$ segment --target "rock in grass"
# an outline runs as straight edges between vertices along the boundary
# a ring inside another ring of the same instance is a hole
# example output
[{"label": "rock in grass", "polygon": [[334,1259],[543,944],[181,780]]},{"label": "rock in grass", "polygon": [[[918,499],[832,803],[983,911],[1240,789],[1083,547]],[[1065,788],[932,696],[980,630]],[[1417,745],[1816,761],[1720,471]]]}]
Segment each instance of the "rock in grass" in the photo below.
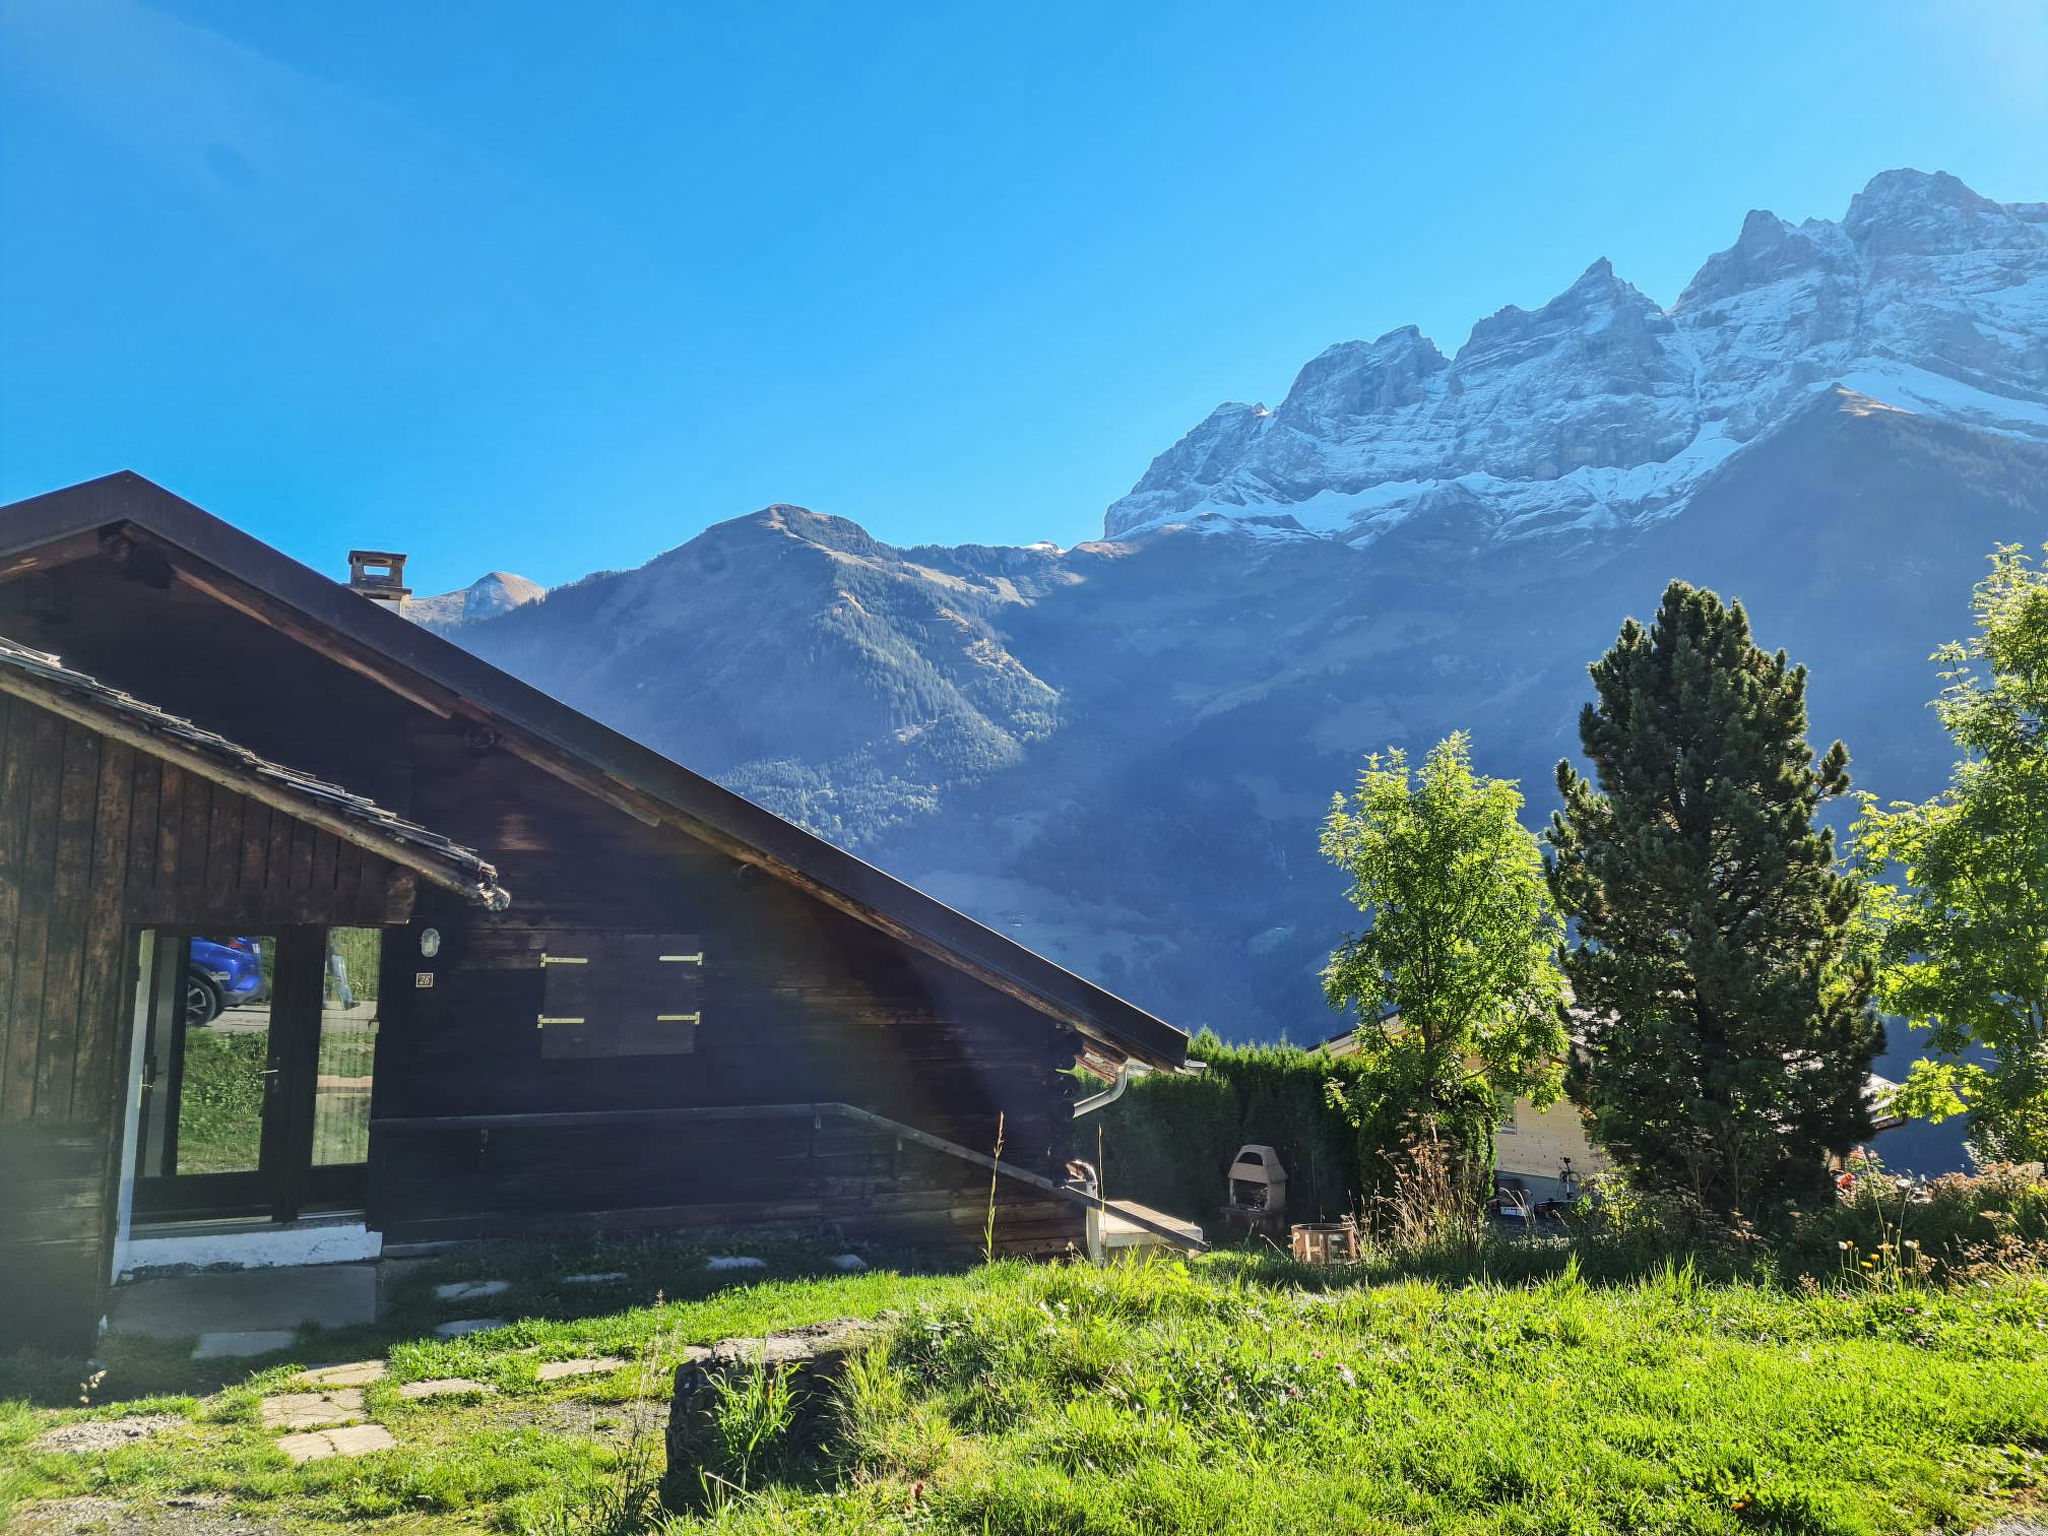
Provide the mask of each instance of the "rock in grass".
[{"label": "rock in grass", "polygon": [[846,1273],[865,1271],[869,1267],[859,1255],[852,1253],[845,1253],[831,1257],[828,1261],[833,1268]]},{"label": "rock in grass", "polygon": [[388,1431],[375,1423],[282,1436],[277,1444],[296,1464],[336,1456],[357,1456],[396,1447],[397,1441]]},{"label": "rock in grass", "polygon": [[312,1387],[359,1387],[381,1381],[387,1373],[386,1361],[381,1360],[366,1360],[307,1370],[292,1379],[297,1384]]},{"label": "rock in grass", "polygon": [[440,1300],[485,1298],[502,1294],[510,1289],[509,1282],[499,1279],[489,1279],[446,1283],[435,1286],[433,1292],[435,1298]]},{"label": "rock in grass", "polygon": [[688,1349],[675,1375],[667,1438],[669,1465],[672,1469],[706,1465],[717,1436],[712,1417],[721,1381],[747,1371],[766,1370],[781,1374],[790,1392],[795,1413],[790,1433],[815,1438],[832,1401],[831,1387],[843,1375],[847,1358],[885,1330],[887,1326],[867,1319],[847,1318],[785,1330],[761,1337],[724,1339],[713,1345]]},{"label": "rock in grass", "polygon": [[629,1364],[625,1358],[614,1356],[605,1356],[545,1362],[538,1366],[536,1374],[539,1381],[545,1382],[612,1371]]},{"label": "rock in grass", "polygon": [[397,1394],[402,1400],[416,1401],[456,1395],[484,1395],[494,1391],[488,1385],[466,1378],[434,1378],[404,1383],[397,1389]]},{"label": "rock in grass", "polygon": [[766,1261],[756,1257],[740,1256],[715,1256],[706,1259],[706,1269],[714,1271],[766,1269]]},{"label": "rock in grass", "polygon": [[269,1429],[315,1429],[344,1424],[364,1417],[364,1394],[360,1387],[349,1387],[326,1391],[278,1394],[264,1398],[260,1406],[262,1425]]},{"label": "rock in grass", "polygon": [[436,1336],[444,1340],[457,1338],[509,1326],[508,1320],[501,1318],[469,1318],[448,1321],[436,1326],[433,1330]]}]

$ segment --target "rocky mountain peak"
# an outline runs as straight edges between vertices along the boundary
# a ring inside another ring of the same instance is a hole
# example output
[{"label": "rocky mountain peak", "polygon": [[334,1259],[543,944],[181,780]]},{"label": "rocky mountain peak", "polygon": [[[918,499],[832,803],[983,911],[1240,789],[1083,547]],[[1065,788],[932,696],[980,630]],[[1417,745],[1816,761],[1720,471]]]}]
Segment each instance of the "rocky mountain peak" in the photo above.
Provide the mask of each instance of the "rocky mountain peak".
[{"label": "rocky mountain peak", "polygon": [[409,601],[404,610],[406,616],[427,627],[438,630],[503,614],[547,597],[546,589],[536,582],[509,572],[492,570],[462,589]]},{"label": "rocky mountain peak", "polygon": [[1303,369],[1277,412],[1223,406],[1161,457],[1104,518],[1108,537],[1212,514],[1252,521],[1291,516],[1311,532],[1366,547],[1411,519],[1456,515],[1462,525],[1490,527],[1492,539],[1612,544],[1674,509],[1726,460],[1786,421],[1813,393],[1839,381],[1884,403],[2028,437],[2048,438],[2048,227],[2035,204],[1999,205],[1948,174],[1897,169],[1871,179],[1840,223],[1751,211],[1732,246],[1710,257],[1669,311],[1620,277],[1604,257],[1538,310],[1508,306],[1481,320],[1449,361],[1414,326],[1329,348]]}]

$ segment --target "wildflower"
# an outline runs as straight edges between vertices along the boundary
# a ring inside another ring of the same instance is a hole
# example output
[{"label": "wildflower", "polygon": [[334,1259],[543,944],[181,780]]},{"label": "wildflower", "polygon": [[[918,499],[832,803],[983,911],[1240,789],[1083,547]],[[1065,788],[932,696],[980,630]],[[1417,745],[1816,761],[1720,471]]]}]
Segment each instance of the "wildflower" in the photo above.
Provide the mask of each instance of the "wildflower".
[{"label": "wildflower", "polygon": [[1838,1240],[1838,1248],[1845,1251],[1854,1247],[1853,1241],[1845,1240]]}]

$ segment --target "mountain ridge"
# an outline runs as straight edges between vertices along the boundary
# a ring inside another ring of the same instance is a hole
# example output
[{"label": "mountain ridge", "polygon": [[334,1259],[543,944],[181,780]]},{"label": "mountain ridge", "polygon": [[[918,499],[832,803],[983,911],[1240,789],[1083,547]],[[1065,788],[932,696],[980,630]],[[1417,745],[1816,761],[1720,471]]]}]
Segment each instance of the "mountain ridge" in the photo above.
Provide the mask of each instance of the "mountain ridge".
[{"label": "mountain ridge", "polygon": [[[1920,798],[1940,788],[1952,759],[1925,702],[1939,687],[1929,653],[1967,631],[1971,589],[1993,544],[2048,542],[2048,436],[1989,424],[1961,362],[1979,354],[2012,364],[2006,410],[2048,393],[2048,309],[2037,326],[2026,297],[2048,281],[2012,227],[1953,189],[1883,180],[1858,214],[1871,268],[1926,280],[1926,252],[1998,322],[1973,334],[1934,326],[1927,294],[1861,315],[1857,335],[1900,335],[1946,374],[1891,360],[1880,380],[1806,344],[1773,354],[1756,333],[1807,338],[1842,292],[1817,278],[1841,232],[1745,220],[1745,235],[1689,285],[1685,302],[1747,339],[1760,382],[1735,379],[1729,398],[1777,399],[1734,451],[1697,452],[1694,374],[1669,368],[1669,314],[1655,315],[1602,263],[1574,285],[1575,297],[1483,329],[1481,356],[1506,366],[1530,391],[1494,426],[1500,454],[1527,453],[1548,409],[1588,403],[1581,426],[1623,432],[1641,415],[1641,396],[1559,388],[1557,337],[1610,340],[1579,379],[1648,379],[1674,458],[1631,467],[1557,465],[1557,481],[1509,482],[1476,468],[1401,491],[1404,515],[1379,519],[1366,539],[1272,496],[1199,508],[1062,550],[1051,545],[891,547],[853,522],[776,504],[709,529],[633,571],[599,573],[447,632],[480,654],[1112,989],[1187,1027],[1215,1027],[1226,1038],[1322,1038],[1342,1023],[1322,1007],[1317,973],[1353,914],[1317,851],[1317,827],[1365,753],[1395,744],[1418,754],[1453,729],[1470,729],[1480,770],[1520,781],[1533,824],[1553,804],[1552,769],[1576,755],[1586,666],[1678,576],[1746,602],[1759,639],[1809,665],[1815,739],[1848,740],[1857,784],[1886,798]],[[1446,361],[1413,328],[1328,350],[1305,368],[1290,420],[1317,428],[1445,398]],[[1242,406],[1207,444],[1183,441],[1160,458],[1187,474],[1236,474],[1248,447],[1275,430]],[[1515,501],[1569,480],[1605,520],[1558,506],[1519,522]],[[1953,1164],[1954,1138],[1934,1139],[1925,1166]]]},{"label": "mountain ridge", "polygon": [[2048,212],[2038,203],[1995,204],[1947,174],[1899,170],[1873,177],[1839,222],[1811,219],[1797,226],[1760,209],[1750,212],[1734,245],[1709,257],[1668,310],[1619,277],[1604,256],[1538,310],[1507,306],[1475,323],[1465,344],[1448,357],[1413,326],[1329,348],[1305,365],[1279,407],[1226,403],[1168,449],[1105,515],[1105,534],[1117,537],[1191,516],[1288,513],[1308,532],[1367,544],[1410,516],[1427,515],[1451,485],[1487,513],[1496,538],[1602,542],[1669,511],[1710,471],[1831,383],[2021,436],[2048,438]]}]

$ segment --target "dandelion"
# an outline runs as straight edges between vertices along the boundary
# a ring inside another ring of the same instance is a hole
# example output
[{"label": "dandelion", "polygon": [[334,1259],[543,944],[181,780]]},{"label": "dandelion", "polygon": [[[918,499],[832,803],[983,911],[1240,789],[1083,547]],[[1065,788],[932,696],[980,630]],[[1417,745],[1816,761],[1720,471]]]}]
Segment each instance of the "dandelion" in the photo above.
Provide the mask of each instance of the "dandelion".
[{"label": "dandelion", "polygon": [[1845,1240],[1838,1240],[1838,1249],[1846,1251],[1854,1247],[1853,1241]]}]

